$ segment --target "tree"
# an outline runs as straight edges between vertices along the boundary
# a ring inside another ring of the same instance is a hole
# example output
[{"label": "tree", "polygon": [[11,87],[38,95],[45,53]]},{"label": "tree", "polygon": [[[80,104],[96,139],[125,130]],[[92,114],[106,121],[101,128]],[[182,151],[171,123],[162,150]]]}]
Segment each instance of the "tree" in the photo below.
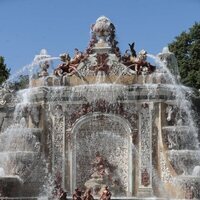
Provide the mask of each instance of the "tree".
[{"label": "tree", "polygon": [[9,77],[10,73],[10,68],[9,70],[4,62],[4,57],[0,56],[0,84],[1,84]]},{"label": "tree", "polygon": [[169,47],[170,51],[174,53],[177,59],[182,83],[190,87],[193,87],[197,89],[200,89],[200,23],[196,22],[189,30],[188,32],[182,32],[179,36],[175,37],[175,39],[171,44],[170,42]]}]

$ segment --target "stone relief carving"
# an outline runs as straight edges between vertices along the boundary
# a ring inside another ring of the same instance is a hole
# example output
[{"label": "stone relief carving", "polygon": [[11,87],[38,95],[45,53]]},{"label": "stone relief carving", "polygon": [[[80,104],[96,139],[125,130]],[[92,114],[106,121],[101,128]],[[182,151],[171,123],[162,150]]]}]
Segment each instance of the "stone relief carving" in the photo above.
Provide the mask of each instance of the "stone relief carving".
[{"label": "stone relief carving", "polygon": [[148,171],[147,173],[147,169],[144,169],[143,173],[142,171],[141,184],[144,185],[146,188],[150,183],[150,177]]},{"label": "stone relief carving", "polygon": [[135,129],[138,128],[138,112],[137,105],[135,104],[124,104],[123,109],[122,116],[128,120]]},{"label": "stone relief carving", "polygon": [[[151,162],[152,151],[151,142],[151,127],[150,110],[149,105],[145,103],[141,107],[140,113],[141,117],[141,123],[140,148],[140,154],[141,152],[140,159],[141,164],[140,168],[141,178],[145,175],[142,174],[145,172],[145,173],[150,175],[151,173],[150,171],[152,163]],[[146,182],[141,180],[141,183],[145,186],[146,186]]]},{"label": "stone relief carving", "polygon": [[[121,193],[128,190],[128,158],[129,152],[128,147],[129,139],[127,134],[123,127],[117,122],[111,121],[105,118],[100,119],[93,121],[82,126],[77,132],[76,139],[76,143],[73,145],[75,155],[76,159],[76,182],[77,186],[82,186],[86,182],[91,179],[91,166],[92,160],[95,156],[95,152],[99,151],[103,157],[105,157],[111,165],[116,166],[116,168],[111,175],[111,185],[119,182],[121,185]],[[102,143],[104,145],[98,145]],[[113,128],[115,129],[113,132]]]},{"label": "stone relief carving", "polygon": [[162,150],[160,153],[160,158],[161,174],[161,180],[165,183],[171,183],[173,182],[173,178],[168,167],[167,166],[164,156]]},{"label": "stone relief carving", "polygon": [[[53,147],[54,163],[53,162],[55,171],[60,171],[62,167],[62,163],[63,161],[62,157],[63,149],[63,145],[64,123],[65,123],[63,117],[56,117],[55,115],[54,120],[53,139]],[[58,108],[61,109],[61,107]]]},{"label": "stone relief carving", "polygon": [[54,118],[61,119],[63,116],[63,110],[62,105],[57,104],[53,106],[53,115],[56,117]]},{"label": "stone relief carving", "polygon": [[10,84],[9,83],[5,83],[1,86],[0,87],[0,105],[4,105],[8,102],[11,102],[12,101],[13,97],[14,90],[12,89]]},{"label": "stone relief carving", "polygon": [[166,107],[166,116],[167,114],[166,118],[168,125],[174,125],[176,123],[176,119],[178,110],[177,111],[177,106],[169,105]]},{"label": "stone relief carving", "polygon": [[108,102],[104,100],[100,99],[100,100],[90,103],[85,103],[80,106],[81,105],[77,106],[77,105],[72,106],[67,114],[68,124],[69,122],[72,124],[80,117],[89,113],[95,112],[110,113],[117,114],[128,120],[131,123],[132,127],[137,128],[138,126],[138,113],[137,106],[133,104],[127,104],[117,103],[111,104]]},{"label": "stone relief carving", "polygon": [[117,179],[118,177],[113,180],[113,175],[116,168],[116,166],[114,166],[108,162],[106,158],[104,157],[97,151],[95,154],[95,157],[90,164],[91,166],[91,175],[90,179],[85,182],[85,185],[87,189],[93,188],[94,193],[97,194],[100,192],[105,185],[110,185],[110,186],[115,182],[117,181],[119,186],[120,183]]},{"label": "stone relief carving", "polygon": [[174,132],[171,134],[168,133],[167,137],[168,147],[170,149],[177,149],[179,145],[178,144],[178,137],[176,133]]},{"label": "stone relief carving", "polygon": [[80,63],[80,64],[77,69],[77,70],[82,76],[95,75],[93,70],[92,72],[90,69],[97,65],[97,61],[96,54],[93,54],[89,56],[88,59],[87,59],[82,63]]}]

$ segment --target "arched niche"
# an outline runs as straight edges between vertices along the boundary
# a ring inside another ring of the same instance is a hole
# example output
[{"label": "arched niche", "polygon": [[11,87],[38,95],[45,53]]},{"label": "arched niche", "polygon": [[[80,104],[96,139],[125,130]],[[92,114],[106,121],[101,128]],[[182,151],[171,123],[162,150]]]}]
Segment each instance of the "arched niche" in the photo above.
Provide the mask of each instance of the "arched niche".
[{"label": "arched niche", "polygon": [[119,191],[119,195],[124,196],[133,196],[133,182],[134,176],[133,172],[135,167],[134,160],[134,149],[132,141],[132,128],[127,120],[119,116],[111,114],[93,113],[84,116],[78,119],[72,129],[72,135],[70,157],[71,157],[70,162],[70,183],[72,192],[77,187],[83,187],[86,181],[91,179],[92,170],[92,166],[91,164],[94,158],[97,151],[114,167],[114,171],[110,172],[111,176],[115,181],[117,178],[120,183],[121,191]]}]

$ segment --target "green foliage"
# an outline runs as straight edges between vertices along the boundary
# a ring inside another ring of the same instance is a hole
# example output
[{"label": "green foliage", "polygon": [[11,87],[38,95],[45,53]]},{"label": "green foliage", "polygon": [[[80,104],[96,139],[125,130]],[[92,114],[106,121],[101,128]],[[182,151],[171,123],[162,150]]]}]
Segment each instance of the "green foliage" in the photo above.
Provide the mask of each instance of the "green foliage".
[{"label": "green foliage", "polygon": [[10,74],[10,68],[9,70],[4,62],[4,57],[0,56],[0,84],[2,84],[7,78],[8,80],[8,78]]},{"label": "green foliage", "polygon": [[200,89],[200,23],[196,22],[189,30],[188,32],[183,32],[178,36],[177,36],[173,42],[169,44],[169,47],[170,51],[174,53],[177,59],[182,83],[188,86],[193,87],[197,89]]}]

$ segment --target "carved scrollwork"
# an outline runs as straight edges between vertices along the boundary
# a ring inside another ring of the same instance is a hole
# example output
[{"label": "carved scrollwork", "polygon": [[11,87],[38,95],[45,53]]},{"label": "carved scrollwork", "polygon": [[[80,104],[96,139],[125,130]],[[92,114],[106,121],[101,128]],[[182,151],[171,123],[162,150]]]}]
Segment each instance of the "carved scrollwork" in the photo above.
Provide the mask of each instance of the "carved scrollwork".
[{"label": "carved scrollwork", "polygon": [[14,90],[12,89],[9,83],[6,83],[1,86],[0,87],[0,105],[5,105],[7,103],[12,101],[13,97]]},{"label": "carved scrollwork", "polygon": [[[77,131],[76,129],[76,134],[72,134],[73,140],[73,144],[72,149],[74,149],[74,155],[76,158],[76,164],[74,163],[76,167],[76,182],[77,186],[82,186],[85,182],[89,180],[92,182],[91,177],[91,168],[90,164],[92,161],[91,159],[95,156],[95,152],[97,151],[101,152],[102,156],[106,157],[109,163],[112,163],[112,165],[117,167],[111,175],[110,179],[112,183],[109,184],[115,184],[116,181],[119,181],[121,186],[121,191],[127,191],[128,185],[128,178],[129,172],[128,174],[129,167],[128,163],[129,161],[128,157],[129,153],[129,138],[130,136],[119,122],[111,120],[104,115],[99,115],[94,118],[88,123],[82,124]],[[98,145],[100,144],[106,144],[104,145]]]},{"label": "carved scrollwork", "polygon": [[63,140],[64,130],[63,132],[64,126],[64,122],[63,118],[56,118],[55,116],[54,121],[53,139],[54,143],[53,144],[54,164],[54,168],[58,170],[54,170],[56,171],[59,170],[57,171],[61,170],[62,166],[63,158],[62,160],[63,144]]},{"label": "carved scrollwork", "polygon": [[[111,141],[112,140],[108,140],[109,135],[107,133],[107,137],[102,133],[103,134],[99,134],[101,133],[94,135],[90,138],[91,143],[86,142],[85,139],[82,138],[83,141],[81,143],[85,142],[86,146],[80,144],[80,140],[77,141],[79,144],[78,148],[87,148],[85,147],[92,149],[97,149],[97,146],[99,146],[99,152],[100,150],[105,156],[109,151],[109,156],[107,156],[107,160],[108,159],[110,163],[115,164],[120,167],[118,167],[115,172],[115,176],[113,173],[113,178],[114,176],[116,177],[120,176],[121,181],[124,188],[127,188],[128,168],[128,148],[127,150],[128,145],[126,143],[126,139],[124,142],[120,143],[118,142],[114,139]],[[84,157],[79,155],[80,156],[77,155],[78,168],[77,170],[79,174],[77,182],[80,186],[81,185],[83,180],[87,180],[90,176],[89,175],[89,171],[83,170],[83,167],[87,164],[81,160],[85,158]],[[100,147],[98,144],[102,143],[105,139],[106,140],[108,141],[108,146],[113,148],[109,150],[103,146]],[[122,148],[115,149],[116,145],[113,143],[117,142],[118,145],[118,146]],[[86,152],[88,151],[82,149],[86,154],[86,155],[90,152]],[[117,150],[117,154],[118,156],[116,161],[116,158],[115,153]],[[81,166],[82,171],[78,171],[80,166]]]},{"label": "carved scrollwork", "polygon": [[160,157],[161,173],[161,180],[165,183],[171,183],[173,182],[173,178],[168,167],[163,154],[164,153],[160,152]]},{"label": "carved scrollwork", "polygon": [[141,110],[141,121],[144,123],[141,123],[141,158],[142,156],[141,168],[144,170],[149,166],[150,162],[150,154],[151,150],[150,143],[150,134],[149,132],[151,124],[150,123],[150,115],[148,107],[148,104],[143,104]]},{"label": "carved scrollwork", "polygon": [[[148,105],[150,104],[144,103],[141,105],[140,114],[141,121],[140,126],[141,126],[140,129],[140,164],[141,182],[143,185],[147,185],[147,180],[144,181],[143,178],[143,173],[145,172],[149,176],[148,180],[150,183],[151,175],[151,164],[152,166],[151,159],[152,155],[151,136],[151,106]],[[144,179],[146,179],[145,177]]]}]

